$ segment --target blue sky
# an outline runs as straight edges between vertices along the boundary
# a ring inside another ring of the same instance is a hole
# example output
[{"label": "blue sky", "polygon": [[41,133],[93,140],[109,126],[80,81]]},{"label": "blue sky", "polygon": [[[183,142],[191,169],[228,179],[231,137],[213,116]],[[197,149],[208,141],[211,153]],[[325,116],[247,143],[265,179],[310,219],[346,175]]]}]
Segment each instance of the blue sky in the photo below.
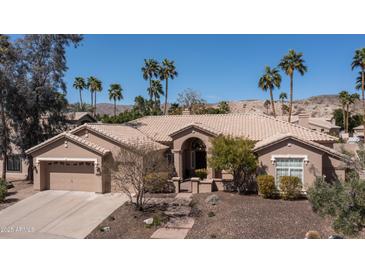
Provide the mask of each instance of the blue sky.
[{"label": "blue sky", "polygon": [[[87,77],[91,75],[95,76],[102,80],[104,89],[98,96],[97,102],[109,102],[107,91],[110,84],[116,82],[121,84],[124,90],[124,99],[120,104],[132,104],[135,96],[140,95],[147,96],[146,89],[149,83],[142,78],[141,67],[145,58],[154,58],[160,60],[164,58],[175,60],[179,76],[174,80],[169,82],[169,102],[174,102],[178,93],[188,88],[196,90],[209,102],[216,102],[222,100],[265,99],[269,96],[257,87],[258,79],[263,72],[265,65],[276,66],[284,54],[291,48],[304,53],[304,58],[308,67],[308,72],[303,77],[296,75],[294,82],[294,98],[298,99],[321,94],[334,94],[344,89],[354,92],[354,84],[357,72],[351,71],[351,63],[354,52],[357,48],[365,47],[365,35],[85,35],[82,45],[76,49],[70,48],[67,52],[67,57],[69,69],[66,74],[66,80],[68,88],[67,98],[71,102],[78,102],[78,93],[73,89],[72,84],[74,77],[79,76]],[[289,78],[283,74],[282,88],[274,91],[276,99],[281,91],[289,92]],[[84,97],[88,103],[90,99],[89,92],[84,90]]]}]

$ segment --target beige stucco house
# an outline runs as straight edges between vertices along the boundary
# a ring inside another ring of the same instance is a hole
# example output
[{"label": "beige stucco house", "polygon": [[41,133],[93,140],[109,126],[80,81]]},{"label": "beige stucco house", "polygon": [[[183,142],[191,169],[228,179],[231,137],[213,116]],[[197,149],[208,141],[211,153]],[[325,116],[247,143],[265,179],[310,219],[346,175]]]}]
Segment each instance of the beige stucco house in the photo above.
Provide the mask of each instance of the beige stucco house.
[{"label": "beige stucco house", "polygon": [[[335,125],[333,119],[329,117],[311,117],[306,113],[302,113],[304,114],[295,115],[291,116],[291,123],[312,129],[313,130],[321,132],[326,133],[333,136],[339,137],[340,131],[341,128],[339,126]],[[288,116],[279,116],[276,118],[283,120],[288,120]]]},{"label": "beige stucco house", "polygon": [[[332,148],[337,139],[327,134],[261,114],[248,113],[244,114],[206,115],[184,115],[150,116],[141,118],[122,125],[102,124],[84,124],[68,132],[62,133],[26,151],[33,156],[34,166],[34,189],[39,190],[53,189],[90,191],[105,193],[113,190],[113,184],[107,163],[111,163],[122,149],[134,149],[143,144],[149,144],[155,151],[164,153],[166,161],[171,162],[174,166],[176,175],[173,179],[177,192],[184,179],[192,183],[191,191],[196,192],[207,192],[223,189],[224,180],[231,180],[231,175],[224,171],[211,169],[206,162],[209,157],[212,139],[221,134],[248,138],[257,142],[254,151],[258,155],[259,167],[259,172],[265,172],[277,178],[284,175],[298,176],[304,182],[304,189],[311,185],[317,176],[324,176],[329,180],[344,178],[348,159],[342,154]],[[195,173],[196,169],[207,169],[207,178],[201,180],[197,178]]]}]

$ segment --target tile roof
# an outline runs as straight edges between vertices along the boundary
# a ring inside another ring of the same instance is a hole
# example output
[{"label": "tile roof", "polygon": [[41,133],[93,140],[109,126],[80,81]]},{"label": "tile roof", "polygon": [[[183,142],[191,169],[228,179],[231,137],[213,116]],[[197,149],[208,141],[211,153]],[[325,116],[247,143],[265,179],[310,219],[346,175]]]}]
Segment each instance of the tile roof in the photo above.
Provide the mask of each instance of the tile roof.
[{"label": "tile roof", "polygon": [[320,144],[306,139],[304,139],[299,136],[294,135],[289,133],[285,134],[278,134],[274,135],[256,143],[255,146],[254,151],[257,151],[264,148],[281,141],[285,139],[293,139],[319,149],[328,153],[339,157],[344,159],[351,160],[348,156],[341,153],[336,150]]},{"label": "tile roof", "polygon": [[199,124],[218,134],[230,135],[236,137],[245,137],[255,141],[260,141],[277,134],[290,133],[299,136],[304,139],[319,142],[334,142],[338,138],[320,132],[281,120],[266,115],[253,113],[234,113],[230,114],[195,115],[177,115],[155,116],[148,116],[129,122],[128,125],[132,126],[155,141],[160,142],[172,142],[171,134],[191,124]]},{"label": "tile roof", "polygon": [[136,129],[130,126],[119,124],[106,124],[98,123],[96,124],[85,124],[72,130],[71,133],[73,133],[83,128],[86,128],[93,131],[97,132],[102,135],[122,144],[123,145],[136,148],[143,146],[147,146],[154,150],[160,150],[168,148],[168,147],[164,145],[154,141]]},{"label": "tile roof", "polygon": [[63,133],[57,135],[33,147],[27,150],[26,153],[29,154],[47,145],[60,139],[64,137],[65,138],[74,141],[79,144],[83,145],[96,152],[100,154],[104,155],[110,152],[110,150],[104,148],[85,139],[67,132],[63,132]]},{"label": "tile roof", "polygon": [[[330,122],[330,118],[325,118],[319,117],[321,118],[315,117],[309,117],[309,124],[310,124],[321,127],[326,129],[339,128],[341,127],[335,125]],[[299,116],[297,115],[293,115],[291,118],[291,123],[297,124],[299,121]],[[278,116],[275,118],[286,121],[288,120],[288,116]]]}]

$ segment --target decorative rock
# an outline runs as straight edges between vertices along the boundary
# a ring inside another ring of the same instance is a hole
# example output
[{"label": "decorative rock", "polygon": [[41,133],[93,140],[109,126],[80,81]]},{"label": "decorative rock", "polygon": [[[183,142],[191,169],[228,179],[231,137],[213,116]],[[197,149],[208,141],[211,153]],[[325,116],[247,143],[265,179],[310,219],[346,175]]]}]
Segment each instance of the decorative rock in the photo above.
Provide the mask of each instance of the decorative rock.
[{"label": "decorative rock", "polygon": [[110,227],[108,226],[104,226],[106,227],[102,227],[100,230],[103,232],[109,232],[110,231]]},{"label": "decorative rock", "polygon": [[147,218],[149,219],[145,219],[143,222],[148,225],[152,225],[154,220],[153,218]]},{"label": "decorative rock", "polygon": [[215,194],[211,194],[213,195],[209,195],[205,200],[205,202],[209,204],[214,205],[218,204],[219,200],[220,201],[219,197]]},{"label": "decorative rock", "polygon": [[317,231],[308,231],[305,236],[305,239],[321,239],[320,233]]}]

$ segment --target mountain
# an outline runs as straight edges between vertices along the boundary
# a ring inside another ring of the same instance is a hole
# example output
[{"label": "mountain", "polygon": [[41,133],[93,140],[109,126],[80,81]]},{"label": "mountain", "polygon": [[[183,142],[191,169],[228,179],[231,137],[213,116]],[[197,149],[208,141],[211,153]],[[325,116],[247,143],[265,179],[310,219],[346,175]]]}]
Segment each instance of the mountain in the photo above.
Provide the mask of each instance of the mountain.
[{"label": "mountain", "polygon": [[[294,100],[293,103],[293,115],[296,115],[302,112],[306,112],[310,113],[311,117],[331,117],[334,110],[341,107],[337,95],[320,95],[316,96],[310,97],[306,99]],[[266,113],[266,109],[264,106],[264,100],[249,99],[251,100],[228,101],[232,113],[243,113],[248,111],[262,113]],[[101,103],[97,105],[97,113],[104,114],[113,115],[114,108],[113,104],[109,103]],[[353,111],[357,113],[362,113],[362,105],[361,101],[358,101],[353,108]],[[127,109],[131,109],[132,105],[117,105],[117,113],[121,112]],[[281,115],[281,101],[276,101],[275,107],[277,115]],[[213,103],[209,106],[215,107],[219,104],[217,103]],[[271,106],[269,111],[271,114]]]}]

